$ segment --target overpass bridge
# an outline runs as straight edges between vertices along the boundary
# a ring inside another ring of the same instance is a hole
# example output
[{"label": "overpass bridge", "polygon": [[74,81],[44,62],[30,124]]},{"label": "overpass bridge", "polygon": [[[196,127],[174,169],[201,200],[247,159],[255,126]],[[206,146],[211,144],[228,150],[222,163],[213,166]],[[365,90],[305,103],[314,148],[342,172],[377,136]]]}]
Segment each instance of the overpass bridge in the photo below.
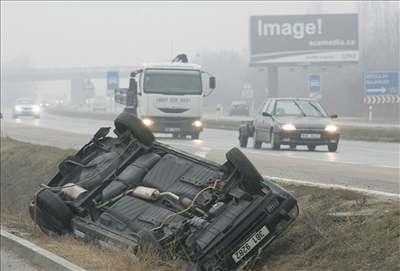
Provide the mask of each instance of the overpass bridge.
[{"label": "overpass bridge", "polygon": [[16,82],[39,81],[67,80],[78,79],[99,79],[106,78],[107,71],[118,71],[121,77],[128,77],[131,71],[138,70],[139,66],[115,66],[93,67],[82,67],[60,68],[33,68],[23,69],[5,68],[3,65],[2,70],[2,79],[7,82]]},{"label": "overpass bridge", "polygon": [[30,82],[47,81],[68,80],[70,81],[71,101],[73,103],[80,103],[89,97],[93,93],[93,89],[90,80],[93,79],[107,79],[107,72],[111,71],[118,72],[120,78],[128,78],[131,72],[139,69],[139,66],[113,66],[91,67],[81,67],[59,68],[24,68],[18,69],[5,67],[3,66],[1,70],[2,76],[2,86],[7,90],[7,85]]}]

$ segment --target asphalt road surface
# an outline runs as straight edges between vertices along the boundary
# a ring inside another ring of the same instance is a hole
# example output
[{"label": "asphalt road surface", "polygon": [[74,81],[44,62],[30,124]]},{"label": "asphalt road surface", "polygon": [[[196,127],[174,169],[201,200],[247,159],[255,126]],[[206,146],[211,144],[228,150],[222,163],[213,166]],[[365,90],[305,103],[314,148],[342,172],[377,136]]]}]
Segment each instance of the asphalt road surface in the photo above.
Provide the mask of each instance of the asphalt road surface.
[{"label": "asphalt road surface", "polygon": [[[305,147],[299,147],[295,150],[284,149],[280,151],[274,151],[270,149],[268,144],[264,144],[261,150],[250,148],[242,149],[263,175],[308,181],[325,184],[335,184],[383,192],[400,194],[399,165],[399,144],[395,143],[349,141],[341,140],[337,153],[330,153],[325,146],[317,147],[316,152],[308,152]],[[20,140],[47,145],[51,145],[66,148],[78,148],[88,141],[97,129],[105,126],[112,127],[113,123],[109,121],[104,121],[62,117],[43,114],[42,118],[38,120],[24,118],[16,120],[6,119],[2,120],[2,136],[6,135]],[[233,131],[212,129],[205,129],[200,140],[181,140],[173,139],[168,135],[159,135],[159,140],[163,142],[217,162],[223,162],[225,152],[231,148],[238,145],[237,132]],[[249,147],[253,143],[249,141]]]},{"label": "asphalt road surface", "polygon": [[42,270],[31,265],[26,259],[22,258],[11,251],[6,249],[3,247],[1,247],[1,266],[0,270],[3,271],[37,271]]}]

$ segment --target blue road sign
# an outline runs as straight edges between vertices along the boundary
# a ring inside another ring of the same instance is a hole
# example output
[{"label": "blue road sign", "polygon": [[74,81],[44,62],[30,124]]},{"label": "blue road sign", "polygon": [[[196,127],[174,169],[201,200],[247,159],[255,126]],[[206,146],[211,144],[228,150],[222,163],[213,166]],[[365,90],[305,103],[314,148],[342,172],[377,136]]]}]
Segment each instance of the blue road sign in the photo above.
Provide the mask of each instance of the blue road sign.
[{"label": "blue road sign", "polygon": [[393,72],[369,72],[365,74],[364,81],[364,90],[365,96],[385,96],[389,95],[391,96],[396,95],[400,95],[399,84],[399,74],[398,70]]},{"label": "blue road sign", "polygon": [[118,88],[119,88],[119,72],[115,71],[111,71],[107,72],[107,90],[112,90]]},{"label": "blue road sign", "polygon": [[321,78],[320,74],[310,74],[309,77],[308,87],[309,92],[309,96],[312,98],[321,98]]}]

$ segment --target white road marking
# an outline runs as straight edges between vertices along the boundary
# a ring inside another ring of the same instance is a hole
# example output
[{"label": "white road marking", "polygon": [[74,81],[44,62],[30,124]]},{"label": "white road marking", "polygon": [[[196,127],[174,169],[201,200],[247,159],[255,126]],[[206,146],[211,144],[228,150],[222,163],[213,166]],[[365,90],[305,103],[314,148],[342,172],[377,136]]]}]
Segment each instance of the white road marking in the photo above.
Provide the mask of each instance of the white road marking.
[{"label": "white road marking", "polygon": [[275,181],[280,182],[291,184],[298,184],[307,186],[323,188],[328,189],[332,188],[335,189],[339,189],[352,191],[370,195],[381,196],[400,199],[400,194],[398,193],[391,193],[373,190],[360,188],[349,186],[334,184],[328,184],[310,181],[306,181],[302,180],[285,178],[270,176],[262,176],[265,178],[271,179]]}]

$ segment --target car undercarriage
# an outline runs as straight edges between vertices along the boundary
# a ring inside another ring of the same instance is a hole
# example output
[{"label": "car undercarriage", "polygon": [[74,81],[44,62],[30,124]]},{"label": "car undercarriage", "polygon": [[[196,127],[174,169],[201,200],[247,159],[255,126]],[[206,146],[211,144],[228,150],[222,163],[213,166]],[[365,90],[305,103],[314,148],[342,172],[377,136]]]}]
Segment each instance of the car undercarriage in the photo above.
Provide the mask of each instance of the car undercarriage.
[{"label": "car undercarriage", "polygon": [[226,153],[226,163],[218,164],[171,147],[155,140],[153,135],[140,120],[126,112],[122,112],[115,121],[115,137],[108,136],[111,128],[100,128],[91,141],[81,148],[76,154],[66,158],[60,163],[56,175],[36,193],[29,209],[32,218],[45,233],[52,234],[72,234],[79,238],[97,243],[102,246],[122,249],[129,248],[135,253],[148,246],[162,257],[176,256],[186,262],[190,270],[233,270],[257,260],[263,249],[284,232],[298,215],[297,201],[291,194],[270,180],[264,179],[241,151],[235,147]]}]

